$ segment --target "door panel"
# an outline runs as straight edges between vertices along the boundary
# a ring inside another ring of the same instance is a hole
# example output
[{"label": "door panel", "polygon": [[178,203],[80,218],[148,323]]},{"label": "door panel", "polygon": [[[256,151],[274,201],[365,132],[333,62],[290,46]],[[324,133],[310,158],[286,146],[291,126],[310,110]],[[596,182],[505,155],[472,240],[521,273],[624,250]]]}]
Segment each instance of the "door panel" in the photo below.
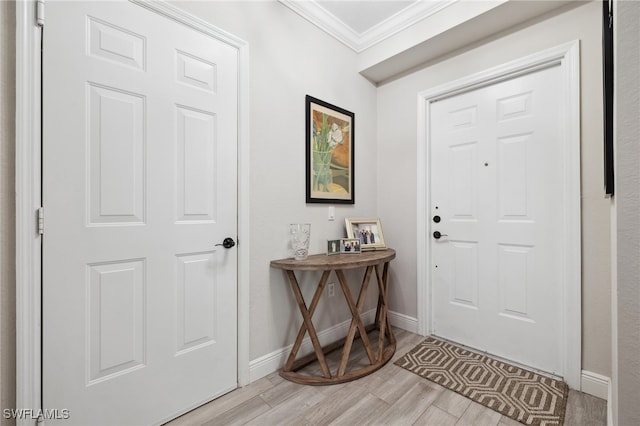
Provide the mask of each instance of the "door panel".
[{"label": "door panel", "polygon": [[43,407],[69,409],[70,418],[65,424],[157,424],[237,387],[236,325],[237,257],[235,249],[226,250],[214,244],[237,234],[237,49],[130,2],[47,2],[47,24],[44,31],[43,84],[43,203],[48,216],[43,245]]},{"label": "door panel", "polygon": [[88,150],[90,154],[88,178],[89,182],[88,201],[90,205],[90,225],[121,223],[145,223],[146,176],[144,170],[144,153],[147,147],[144,136],[145,98],[137,94],[127,93],[111,88],[107,88],[89,84],[88,129]]},{"label": "door panel", "polygon": [[476,243],[455,241],[451,241],[452,254],[454,262],[452,269],[453,274],[452,287],[453,291],[450,300],[454,303],[468,307],[476,308],[478,304],[478,252]]},{"label": "door panel", "polygon": [[562,257],[555,237],[561,234],[561,220],[554,215],[560,202],[561,157],[558,153],[560,105],[558,82],[560,74],[559,67],[553,67],[434,102],[431,106],[431,213],[440,215],[443,221],[430,227],[446,235],[439,239],[431,238],[434,334],[451,340],[553,373],[562,373],[562,356],[558,323],[562,322],[561,301],[563,296],[559,261]]}]

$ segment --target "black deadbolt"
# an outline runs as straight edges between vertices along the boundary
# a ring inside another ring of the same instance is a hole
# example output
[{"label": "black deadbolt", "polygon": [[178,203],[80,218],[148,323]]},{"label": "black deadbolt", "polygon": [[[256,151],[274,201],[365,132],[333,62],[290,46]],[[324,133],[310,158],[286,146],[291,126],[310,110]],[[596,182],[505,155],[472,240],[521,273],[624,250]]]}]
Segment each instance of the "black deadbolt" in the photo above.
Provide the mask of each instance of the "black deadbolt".
[{"label": "black deadbolt", "polygon": [[433,221],[436,223],[439,223],[441,220],[440,216],[437,215],[433,217]]}]

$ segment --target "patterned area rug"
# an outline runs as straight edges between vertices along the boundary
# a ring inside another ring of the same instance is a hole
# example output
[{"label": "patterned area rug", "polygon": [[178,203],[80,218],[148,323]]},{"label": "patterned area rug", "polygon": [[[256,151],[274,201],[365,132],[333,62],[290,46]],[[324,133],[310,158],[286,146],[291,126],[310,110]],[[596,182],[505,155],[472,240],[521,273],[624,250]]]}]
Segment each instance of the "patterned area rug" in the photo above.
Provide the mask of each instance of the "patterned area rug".
[{"label": "patterned area rug", "polygon": [[568,392],[568,386],[563,381],[555,380],[434,338],[430,337],[395,362],[395,364],[460,394],[501,414],[527,425],[563,425]]}]

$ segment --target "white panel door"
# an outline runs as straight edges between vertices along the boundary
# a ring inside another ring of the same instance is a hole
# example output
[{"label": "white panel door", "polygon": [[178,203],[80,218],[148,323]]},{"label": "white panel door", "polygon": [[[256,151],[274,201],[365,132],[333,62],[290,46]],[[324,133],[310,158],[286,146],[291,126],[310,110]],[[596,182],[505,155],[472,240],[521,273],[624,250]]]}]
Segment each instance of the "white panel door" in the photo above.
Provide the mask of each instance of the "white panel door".
[{"label": "white panel door", "polygon": [[237,276],[237,250],[215,246],[227,237],[237,238],[237,49],[141,6],[126,2],[47,2],[44,36],[43,81],[43,203],[46,213],[43,262],[43,406],[47,409],[68,409],[70,417],[64,424],[136,425],[159,423],[236,388],[237,382]]},{"label": "white panel door", "polygon": [[[433,333],[442,337],[549,372],[562,374],[562,352],[561,337],[563,284],[561,274],[561,246],[557,241],[562,232],[560,212],[561,194],[560,116],[561,106],[559,84],[560,66],[550,68],[438,101],[430,105],[431,159],[431,260]],[[436,231],[445,234],[438,239],[432,233]]]}]

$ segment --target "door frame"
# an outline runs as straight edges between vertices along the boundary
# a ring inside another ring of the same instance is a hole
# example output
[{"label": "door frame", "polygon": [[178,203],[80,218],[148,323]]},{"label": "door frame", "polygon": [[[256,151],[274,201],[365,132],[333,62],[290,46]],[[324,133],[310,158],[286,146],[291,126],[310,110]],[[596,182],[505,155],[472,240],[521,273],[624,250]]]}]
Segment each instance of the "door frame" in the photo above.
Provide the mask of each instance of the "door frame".
[{"label": "door frame", "polygon": [[[37,18],[37,10],[44,7],[44,0],[29,0],[16,3],[16,284],[16,407],[37,410],[42,409],[42,334],[41,297],[42,275],[42,239],[37,226],[37,213],[42,204],[42,152],[41,103],[42,65],[41,60],[42,28]],[[249,247],[247,243],[249,239],[249,153],[249,46],[247,42],[163,1],[129,0],[133,3],[219,40],[237,49],[238,53],[238,228],[238,268],[237,272],[238,288],[237,372],[238,386],[244,386],[250,383],[249,368],[249,318]],[[16,421],[20,425],[31,425],[34,421],[23,416]]]},{"label": "door frame", "polygon": [[563,259],[561,263],[565,285],[563,289],[561,305],[563,310],[561,336],[564,343],[562,361],[564,379],[571,388],[580,389],[581,375],[581,212],[580,185],[580,104],[579,41],[576,40],[466,77],[422,92],[418,93],[417,200],[417,228],[418,232],[417,249],[417,300],[418,332],[422,335],[432,335],[432,287],[429,260],[425,262],[420,259],[430,259],[430,184],[430,106],[432,102],[554,66],[560,66],[563,91],[561,127],[563,144],[561,152],[564,178],[559,185],[563,192],[564,202],[559,216],[563,222],[563,234],[558,240],[562,247]]}]

